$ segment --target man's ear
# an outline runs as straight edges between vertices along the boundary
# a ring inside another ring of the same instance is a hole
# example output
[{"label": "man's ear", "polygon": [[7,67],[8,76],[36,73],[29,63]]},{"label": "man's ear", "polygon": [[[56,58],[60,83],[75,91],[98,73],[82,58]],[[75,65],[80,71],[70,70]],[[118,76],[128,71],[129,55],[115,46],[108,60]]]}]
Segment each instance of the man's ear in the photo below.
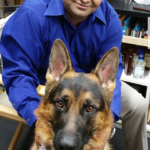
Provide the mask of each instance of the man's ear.
[{"label": "man's ear", "polygon": [[116,85],[116,75],[118,70],[119,58],[119,52],[117,47],[114,47],[108,51],[102,58],[98,63],[94,71],[92,72],[95,73],[97,75],[100,81],[101,86],[104,88],[108,88],[112,91],[113,91]]},{"label": "man's ear", "polygon": [[52,47],[50,56],[49,61],[49,66],[47,71],[46,78],[48,80],[60,80],[60,78],[65,72],[73,69],[72,66],[71,60],[67,49],[64,43],[60,39],[56,39],[54,42]]}]

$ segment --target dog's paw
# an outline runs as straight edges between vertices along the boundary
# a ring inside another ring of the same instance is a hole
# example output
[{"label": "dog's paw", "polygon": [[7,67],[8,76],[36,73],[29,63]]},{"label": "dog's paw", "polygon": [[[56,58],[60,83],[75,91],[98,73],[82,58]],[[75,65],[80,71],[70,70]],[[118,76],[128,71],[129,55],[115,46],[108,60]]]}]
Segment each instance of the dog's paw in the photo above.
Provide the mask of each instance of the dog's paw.
[{"label": "dog's paw", "polygon": [[103,149],[104,147],[104,145],[102,141],[98,138],[93,138],[95,139],[91,139],[88,143],[84,145],[84,149],[82,150],[90,150],[99,149]]},{"label": "dog's paw", "polygon": [[92,150],[92,149],[91,145],[87,144],[85,144],[83,150]]},{"label": "dog's paw", "polygon": [[54,147],[52,147],[48,150],[55,150]]},{"label": "dog's paw", "polygon": [[111,150],[111,148],[109,144],[107,143],[104,145],[101,140],[93,140],[91,139],[86,145],[85,143],[83,150],[96,150],[94,149],[100,150],[98,149],[102,150],[101,149],[107,150]]},{"label": "dog's paw", "polygon": [[104,149],[102,148],[104,147],[99,144],[96,145],[94,144],[95,145],[87,144],[85,146],[84,144],[84,149],[82,150],[93,150],[98,149],[96,150],[101,149],[99,150]]},{"label": "dog's paw", "polygon": [[30,150],[38,150],[38,148],[35,142],[34,142],[31,147]]}]

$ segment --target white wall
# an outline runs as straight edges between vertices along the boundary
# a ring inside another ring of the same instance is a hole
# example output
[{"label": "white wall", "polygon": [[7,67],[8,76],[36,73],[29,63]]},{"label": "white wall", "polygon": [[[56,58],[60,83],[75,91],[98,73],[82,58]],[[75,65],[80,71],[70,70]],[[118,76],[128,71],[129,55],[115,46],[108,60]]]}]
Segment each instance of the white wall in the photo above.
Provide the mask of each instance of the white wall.
[{"label": "white wall", "polygon": [[4,26],[8,20],[14,13],[12,14],[7,17],[3,19],[0,19],[0,36],[1,38],[2,31]]}]

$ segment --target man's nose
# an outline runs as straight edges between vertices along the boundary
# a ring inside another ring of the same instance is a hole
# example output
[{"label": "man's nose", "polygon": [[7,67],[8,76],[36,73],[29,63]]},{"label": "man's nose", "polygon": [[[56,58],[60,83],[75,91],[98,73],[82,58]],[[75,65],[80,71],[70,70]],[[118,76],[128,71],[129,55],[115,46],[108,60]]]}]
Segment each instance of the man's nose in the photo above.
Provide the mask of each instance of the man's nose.
[{"label": "man's nose", "polygon": [[59,137],[58,142],[58,150],[78,150],[78,147],[79,143],[78,139],[76,135],[68,134],[65,135],[63,134]]}]

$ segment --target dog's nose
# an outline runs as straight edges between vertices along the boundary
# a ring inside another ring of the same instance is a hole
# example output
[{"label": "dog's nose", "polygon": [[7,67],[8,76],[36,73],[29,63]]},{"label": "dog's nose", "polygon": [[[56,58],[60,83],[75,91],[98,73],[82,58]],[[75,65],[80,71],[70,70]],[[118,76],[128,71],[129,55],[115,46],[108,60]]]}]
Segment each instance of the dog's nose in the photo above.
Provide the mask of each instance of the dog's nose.
[{"label": "dog's nose", "polygon": [[75,136],[71,136],[67,135],[62,137],[61,137],[58,142],[58,150],[77,150],[78,142],[77,138]]}]

